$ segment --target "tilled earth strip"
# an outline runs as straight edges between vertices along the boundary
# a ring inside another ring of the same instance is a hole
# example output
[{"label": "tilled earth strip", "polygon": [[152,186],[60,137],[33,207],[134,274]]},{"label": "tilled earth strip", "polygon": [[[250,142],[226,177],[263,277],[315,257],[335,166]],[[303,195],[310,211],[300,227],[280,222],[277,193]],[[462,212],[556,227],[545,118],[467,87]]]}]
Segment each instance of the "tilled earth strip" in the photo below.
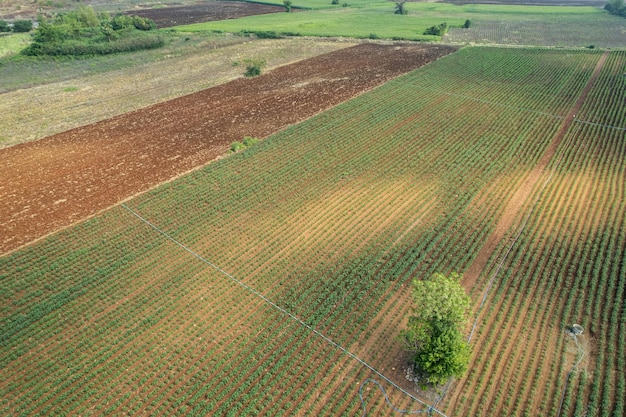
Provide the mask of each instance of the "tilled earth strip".
[{"label": "tilled earth strip", "polygon": [[0,150],[0,176],[3,180],[0,186],[0,254],[11,251],[59,229],[86,218],[131,196],[207,163],[228,152],[230,144],[247,136],[266,137],[290,125],[304,120],[396,77],[456,51],[456,46],[401,44],[396,45],[363,44],[284,66],[252,79],[240,79],[212,88],[42,139]]}]

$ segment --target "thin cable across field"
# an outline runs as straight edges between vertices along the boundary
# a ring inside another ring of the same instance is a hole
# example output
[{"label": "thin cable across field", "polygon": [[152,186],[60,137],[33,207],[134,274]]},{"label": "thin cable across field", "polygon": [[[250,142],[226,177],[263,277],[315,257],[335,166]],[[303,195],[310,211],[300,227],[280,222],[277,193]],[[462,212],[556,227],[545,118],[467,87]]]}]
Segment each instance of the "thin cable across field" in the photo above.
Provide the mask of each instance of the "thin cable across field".
[{"label": "thin cable across field", "polygon": [[[314,328],[301,319],[278,305],[253,288],[222,269],[216,265],[174,238],[138,213],[122,202],[121,206],[160,234],[189,253],[202,262],[210,266],[243,288],[261,299],[270,306],[289,317],[327,342],[364,366],[394,387],[415,401],[427,408],[428,413],[434,412],[443,417],[447,417],[445,414],[416,397],[399,386],[380,372],[363,360]],[[416,414],[417,410],[410,412]],[[380,386],[379,382],[374,382]],[[386,398],[386,393],[383,391]]]}]

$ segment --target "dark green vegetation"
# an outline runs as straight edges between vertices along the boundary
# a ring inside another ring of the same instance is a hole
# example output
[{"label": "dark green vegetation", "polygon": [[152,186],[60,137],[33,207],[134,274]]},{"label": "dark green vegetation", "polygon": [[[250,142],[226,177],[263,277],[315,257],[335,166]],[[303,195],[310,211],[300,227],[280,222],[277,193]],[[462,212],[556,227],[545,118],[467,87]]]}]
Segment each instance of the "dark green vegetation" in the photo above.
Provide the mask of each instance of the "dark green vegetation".
[{"label": "dark green vegetation", "polygon": [[611,0],[604,7],[609,13],[623,17],[626,17],[626,5],[624,4],[624,0]]},{"label": "dark green vegetation", "polygon": [[438,385],[445,383],[452,377],[459,378],[466,372],[470,356],[470,348],[463,334],[468,321],[471,300],[460,284],[460,276],[454,272],[448,277],[437,272],[429,278],[423,279],[414,279],[413,284],[413,296],[416,306],[408,321],[408,328],[401,332],[401,337],[407,347],[414,355],[414,369],[423,385],[429,384]]},{"label": "dark green vegetation", "polygon": [[[411,282],[438,272],[467,270],[515,193],[543,157],[600,60],[602,51],[480,48],[466,48],[458,52],[208,166],[128,202],[129,206],[193,252],[188,252],[120,206],[0,259],[0,400],[4,415],[262,415],[358,415],[363,408],[358,397],[359,381],[378,376],[239,284],[246,284],[401,383],[405,374],[391,358],[403,357],[398,332],[411,309]],[[476,344],[467,374],[454,388],[459,395],[438,405],[449,415],[557,415],[561,392],[566,389],[562,416],[589,415],[620,417],[624,414],[626,341],[625,272],[626,153],[625,52],[612,51],[597,81],[538,183],[549,183],[524,230],[496,280],[472,343]],[[565,377],[577,357],[570,351],[577,348],[562,330],[575,321],[589,330],[587,365],[565,383]],[[476,306],[511,239],[503,239],[471,293]],[[365,392],[369,412],[375,415],[390,413],[378,390]],[[419,405],[385,384],[394,406],[416,410]],[[202,258],[216,264],[238,281],[214,270]]]},{"label": "dark green vegetation", "polygon": [[33,22],[30,20],[18,20],[14,21],[11,25],[4,20],[0,20],[0,33],[4,33],[12,31],[16,33],[26,33],[31,31],[33,27]]},{"label": "dark green vegetation", "polygon": [[23,51],[24,55],[38,56],[42,55],[63,56],[79,56],[102,55],[156,48],[163,46],[164,42],[162,38],[155,34],[145,33],[156,29],[156,25],[148,19],[123,15],[112,17],[106,13],[96,13],[91,7],[80,7],[75,11],[60,14],[51,19],[41,18],[34,34],[32,44]]}]

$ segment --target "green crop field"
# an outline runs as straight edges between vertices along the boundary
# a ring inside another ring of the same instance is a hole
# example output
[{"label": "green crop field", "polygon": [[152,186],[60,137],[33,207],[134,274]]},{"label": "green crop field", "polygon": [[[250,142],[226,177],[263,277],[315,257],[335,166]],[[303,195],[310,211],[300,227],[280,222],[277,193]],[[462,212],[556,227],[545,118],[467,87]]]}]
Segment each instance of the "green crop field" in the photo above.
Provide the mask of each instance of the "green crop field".
[{"label": "green crop field", "polygon": [[[310,10],[293,13],[283,13],[183,26],[176,29],[183,31],[222,31],[229,32],[252,31],[264,31],[315,36],[338,36],[366,38],[372,35],[385,39],[436,40],[440,38],[422,34],[426,28],[446,22],[450,25],[450,30],[443,40],[448,42],[573,47],[600,47],[625,48],[626,21],[597,7],[494,5],[456,5],[426,2],[406,2],[407,16],[393,15],[395,3],[376,0],[366,0],[347,2],[347,7],[317,0],[312,1],[294,1],[294,7],[302,7]],[[471,27],[467,29],[460,28],[468,18],[472,21]],[[283,4],[277,0],[274,4]]]},{"label": "green crop field", "polygon": [[[626,323],[624,299],[626,246],[625,145],[626,53],[579,50],[468,47],[234,154],[0,259],[0,413],[7,415],[359,415],[366,406],[368,415],[392,414],[381,391],[365,382],[374,379],[383,385],[395,407],[423,411],[437,399],[434,393],[419,392],[405,379],[406,355],[397,336],[410,310],[410,280],[437,272],[468,272],[504,217],[512,215],[511,226],[477,277],[471,292],[476,318],[471,367],[466,377],[450,385],[436,407],[445,415],[619,416],[624,415]],[[524,184],[532,185],[525,203],[516,212],[507,204]],[[574,321],[586,329],[576,340],[565,331]],[[414,398],[394,387],[391,382],[413,394]]]}]

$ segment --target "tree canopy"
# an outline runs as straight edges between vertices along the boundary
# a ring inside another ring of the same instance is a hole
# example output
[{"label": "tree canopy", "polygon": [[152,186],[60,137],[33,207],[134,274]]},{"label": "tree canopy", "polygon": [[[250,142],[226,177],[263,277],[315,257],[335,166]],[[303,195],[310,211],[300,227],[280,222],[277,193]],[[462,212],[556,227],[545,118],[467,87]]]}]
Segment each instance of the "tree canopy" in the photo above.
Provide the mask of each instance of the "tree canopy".
[{"label": "tree canopy", "polygon": [[448,276],[437,273],[427,279],[423,280],[414,279],[413,284],[413,296],[416,306],[413,310],[413,315],[409,317],[408,328],[401,332],[401,337],[404,341],[408,350],[414,353],[413,361],[414,369],[423,381],[435,385],[443,383],[451,377],[459,377],[466,371],[470,355],[470,349],[462,334],[469,315],[470,299],[460,284],[460,276],[454,272]]},{"label": "tree canopy", "polygon": [[90,7],[81,6],[77,10],[60,14],[50,19],[40,16],[39,25],[34,34],[32,44],[22,52],[27,55],[87,55],[104,54],[144,49],[162,46],[163,41],[156,35],[142,33],[156,29],[155,23],[149,19],[135,16],[119,15],[112,17],[106,13],[97,13]]}]

